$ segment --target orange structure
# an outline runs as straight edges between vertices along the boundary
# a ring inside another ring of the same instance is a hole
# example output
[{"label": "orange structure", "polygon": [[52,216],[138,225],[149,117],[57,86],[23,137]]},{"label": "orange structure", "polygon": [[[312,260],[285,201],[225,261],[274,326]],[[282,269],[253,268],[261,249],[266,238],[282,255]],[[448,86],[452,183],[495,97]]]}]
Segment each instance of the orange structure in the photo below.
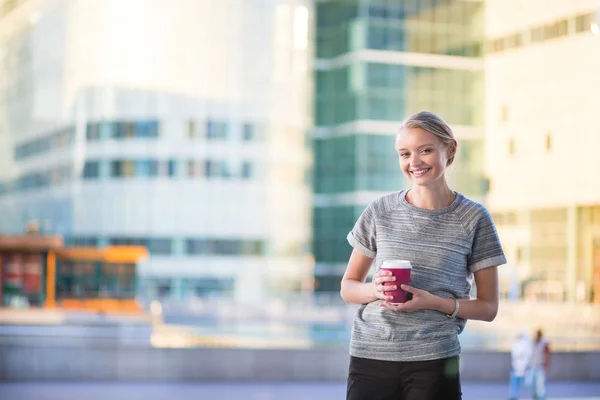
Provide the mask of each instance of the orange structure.
[{"label": "orange structure", "polygon": [[110,312],[139,312],[140,310],[134,299],[136,287],[136,272],[137,264],[148,256],[147,248],[140,246],[110,246],[103,248],[65,248],[61,237],[32,235],[16,236],[0,236],[0,298],[4,307],[45,307]]}]

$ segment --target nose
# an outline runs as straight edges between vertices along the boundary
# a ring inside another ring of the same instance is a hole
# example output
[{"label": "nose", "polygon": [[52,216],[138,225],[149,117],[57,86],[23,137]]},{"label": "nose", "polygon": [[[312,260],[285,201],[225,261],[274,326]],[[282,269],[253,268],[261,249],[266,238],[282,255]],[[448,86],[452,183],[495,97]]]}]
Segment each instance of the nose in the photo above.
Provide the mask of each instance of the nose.
[{"label": "nose", "polygon": [[420,165],[421,161],[420,160],[420,154],[419,156],[418,152],[415,152],[411,155],[410,160],[410,165],[412,166],[416,166]]}]

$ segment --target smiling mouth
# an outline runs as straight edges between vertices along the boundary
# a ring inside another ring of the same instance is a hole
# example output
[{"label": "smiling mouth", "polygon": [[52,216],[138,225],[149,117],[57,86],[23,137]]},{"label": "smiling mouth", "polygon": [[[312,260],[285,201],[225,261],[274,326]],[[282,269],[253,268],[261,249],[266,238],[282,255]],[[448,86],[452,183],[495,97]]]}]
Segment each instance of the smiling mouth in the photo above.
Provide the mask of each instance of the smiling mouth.
[{"label": "smiling mouth", "polygon": [[429,172],[430,168],[420,168],[422,169],[418,169],[410,171],[411,174],[416,177],[420,177],[424,175],[428,172]]}]

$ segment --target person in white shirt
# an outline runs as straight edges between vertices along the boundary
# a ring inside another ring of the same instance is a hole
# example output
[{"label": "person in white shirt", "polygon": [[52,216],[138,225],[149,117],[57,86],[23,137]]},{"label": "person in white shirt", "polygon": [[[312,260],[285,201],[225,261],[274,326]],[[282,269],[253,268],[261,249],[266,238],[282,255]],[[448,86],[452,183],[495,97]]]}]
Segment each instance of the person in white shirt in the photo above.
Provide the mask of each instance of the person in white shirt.
[{"label": "person in white shirt", "polygon": [[549,369],[551,357],[550,344],[543,336],[543,332],[540,328],[536,333],[536,337],[532,349],[532,355],[530,364],[531,366],[532,382],[534,394],[534,399],[541,400],[545,400],[546,392],[546,385],[547,373]]},{"label": "person in white shirt", "polygon": [[517,337],[512,347],[511,354],[511,370],[509,386],[509,396],[511,400],[515,400],[519,398],[519,394],[521,386],[528,368],[529,368],[532,355],[532,344],[525,332],[521,332]]}]

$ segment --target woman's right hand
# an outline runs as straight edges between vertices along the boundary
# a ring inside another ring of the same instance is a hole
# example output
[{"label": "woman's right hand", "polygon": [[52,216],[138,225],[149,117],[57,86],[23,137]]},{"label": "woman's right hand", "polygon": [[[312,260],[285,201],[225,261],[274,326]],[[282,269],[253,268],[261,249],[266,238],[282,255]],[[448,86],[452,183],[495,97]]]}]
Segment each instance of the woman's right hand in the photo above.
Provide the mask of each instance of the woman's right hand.
[{"label": "woman's right hand", "polygon": [[378,299],[386,301],[394,299],[392,295],[386,295],[384,291],[391,291],[396,290],[396,285],[382,285],[386,282],[394,282],[396,279],[390,271],[386,271],[380,269],[373,277],[372,283],[374,287],[374,296]]}]

